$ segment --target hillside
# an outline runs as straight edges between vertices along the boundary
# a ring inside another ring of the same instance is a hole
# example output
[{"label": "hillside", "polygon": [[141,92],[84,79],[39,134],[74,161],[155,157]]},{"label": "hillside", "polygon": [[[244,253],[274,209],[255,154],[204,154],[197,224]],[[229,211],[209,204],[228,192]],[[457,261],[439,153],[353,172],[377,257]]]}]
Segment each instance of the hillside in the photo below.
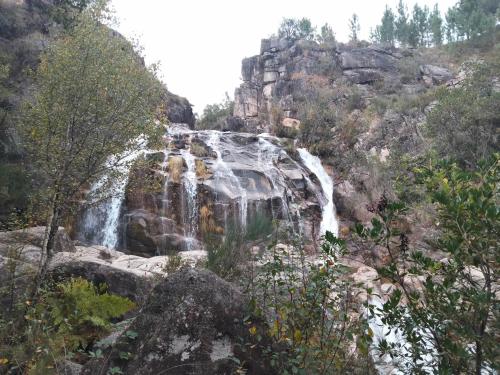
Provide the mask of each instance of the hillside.
[{"label": "hillside", "polygon": [[350,43],[338,43],[328,23],[316,32],[309,19],[284,19],[276,35],[261,40],[260,54],[241,60],[241,83],[230,100],[208,106],[200,118],[195,118],[188,100],[169,92],[154,67],[145,65],[140,46],[108,27],[113,14],[104,2],[88,0],[0,0],[0,374],[99,375],[126,374],[220,375],[453,374],[496,375],[500,368],[498,342],[500,204],[500,54],[497,4],[488,0],[459,2],[447,12],[445,27],[438,11],[416,5],[408,20],[400,0],[397,18],[387,6],[381,23],[373,31],[374,43],[358,40],[359,20],[352,16]]}]

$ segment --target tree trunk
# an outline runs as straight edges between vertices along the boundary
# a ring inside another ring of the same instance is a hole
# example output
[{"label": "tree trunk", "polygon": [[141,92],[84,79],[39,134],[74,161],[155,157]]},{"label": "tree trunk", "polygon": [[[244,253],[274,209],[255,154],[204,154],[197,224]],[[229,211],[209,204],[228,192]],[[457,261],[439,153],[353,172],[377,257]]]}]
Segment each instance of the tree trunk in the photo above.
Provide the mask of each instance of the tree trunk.
[{"label": "tree trunk", "polygon": [[32,302],[35,303],[39,292],[39,290],[46,275],[48,267],[53,255],[53,250],[55,242],[55,238],[59,227],[60,211],[57,202],[57,194],[54,194],[51,202],[50,215],[48,219],[42,246],[39,267],[33,288],[32,295]]}]

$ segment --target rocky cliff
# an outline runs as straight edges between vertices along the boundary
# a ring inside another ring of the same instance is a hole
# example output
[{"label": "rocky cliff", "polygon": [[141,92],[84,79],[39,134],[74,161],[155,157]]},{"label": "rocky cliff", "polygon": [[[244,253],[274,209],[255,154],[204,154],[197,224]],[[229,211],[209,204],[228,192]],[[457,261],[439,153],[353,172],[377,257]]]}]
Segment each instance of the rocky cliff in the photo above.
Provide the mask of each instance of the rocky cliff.
[{"label": "rocky cliff", "polygon": [[418,93],[433,85],[444,83],[452,78],[452,73],[447,68],[424,64],[409,73],[406,64],[418,64],[413,51],[365,44],[358,47],[341,44],[319,44],[313,41],[305,40],[292,41],[287,39],[270,38],[262,40],[260,54],[243,59],[241,73],[243,82],[235,91],[235,99],[234,116],[244,119],[248,130],[258,132],[271,130],[271,126],[300,128],[300,105],[311,85],[336,87],[340,85],[355,86],[360,89],[364,97],[369,97],[379,92],[382,84],[407,93]]},{"label": "rocky cliff", "polygon": [[388,176],[391,162],[405,155],[409,157],[419,155],[426,147],[424,126],[426,115],[432,107],[434,88],[440,85],[453,84],[459,66],[444,54],[431,50],[400,49],[373,45],[361,42],[356,45],[332,44],[321,44],[306,40],[291,41],[286,39],[262,39],[260,54],[243,60],[241,73],[243,82],[235,91],[234,116],[244,122],[243,130],[256,133],[269,132],[294,139],[321,157],[324,163],[331,166],[336,186],[334,193],[337,210],[344,222],[360,220],[369,222],[370,214],[365,207],[385,191],[394,191]]}]

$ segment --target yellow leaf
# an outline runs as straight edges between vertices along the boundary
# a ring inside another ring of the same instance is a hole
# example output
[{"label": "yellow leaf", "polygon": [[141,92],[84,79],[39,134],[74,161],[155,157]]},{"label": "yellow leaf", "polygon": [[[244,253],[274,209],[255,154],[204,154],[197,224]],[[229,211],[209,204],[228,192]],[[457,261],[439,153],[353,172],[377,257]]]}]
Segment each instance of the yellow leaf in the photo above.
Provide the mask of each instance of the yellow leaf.
[{"label": "yellow leaf", "polygon": [[373,337],[374,335],[374,333],[372,329],[370,328],[368,328],[368,335],[369,337]]},{"label": "yellow leaf", "polygon": [[8,364],[9,360],[6,358],[0,358],[0,365],[4,365]]},{"label": "yellow leaf", "polygon": [[302,338],[302,334],[300,330],[299,329],[295,329],[294,334],[294,339],[296,342],[300,342]]},{"label": "yellow leaf", "polygon": [[251,326],[253,327],[249,328],[249,331],[251,335],[255,335],[257,332],[257,328],[255,326]]}]

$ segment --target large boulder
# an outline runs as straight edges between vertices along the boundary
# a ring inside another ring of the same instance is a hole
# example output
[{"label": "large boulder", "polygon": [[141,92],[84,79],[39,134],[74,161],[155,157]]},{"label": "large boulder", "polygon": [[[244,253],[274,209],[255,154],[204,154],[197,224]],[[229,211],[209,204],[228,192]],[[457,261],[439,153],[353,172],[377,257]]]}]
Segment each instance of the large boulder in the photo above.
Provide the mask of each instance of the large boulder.
[{"label": "large boulder", "polygon": [[[126,375],[168,374],[173,375],[215,375],[234,374],[239,366],[234,359],[238,359],[247,374],[271,374],[257,346],[242,352],[240,342],[252,343],[254,339],[244,322],[248,302],[239,290],[209,271],[197,269],[183,269],[164,280],[155,287],[142,311],[128,329],[137,333],[137,338],[131,340],[126,334],[119,337],[114,347],[101,359],[91,361],[85,365],[82,375],[103,375],[108,373],[109,369],[117,367]],[[132,353],[132,358],[124,359],[122,353]]]},{"label": "large boulder", "polygon": [[426,84],[430,86],[433,85],[439,85],[447,82],[453,78],[453,75],[451,71],[443,67],[436,66],[427,64],[428,65],[421,65],[419,68],[422,78]]},{"label": "large boulder", "polygon": [[399,57],[399,56],[393,54],[391,49],[387,49],[374,47],[370,47],[366,48],[357,48],[344,51],[340,54],[341,66],[343,70],[364,69],[374,69],[384,71],[394,71],[396,67],[396,63]]}]

